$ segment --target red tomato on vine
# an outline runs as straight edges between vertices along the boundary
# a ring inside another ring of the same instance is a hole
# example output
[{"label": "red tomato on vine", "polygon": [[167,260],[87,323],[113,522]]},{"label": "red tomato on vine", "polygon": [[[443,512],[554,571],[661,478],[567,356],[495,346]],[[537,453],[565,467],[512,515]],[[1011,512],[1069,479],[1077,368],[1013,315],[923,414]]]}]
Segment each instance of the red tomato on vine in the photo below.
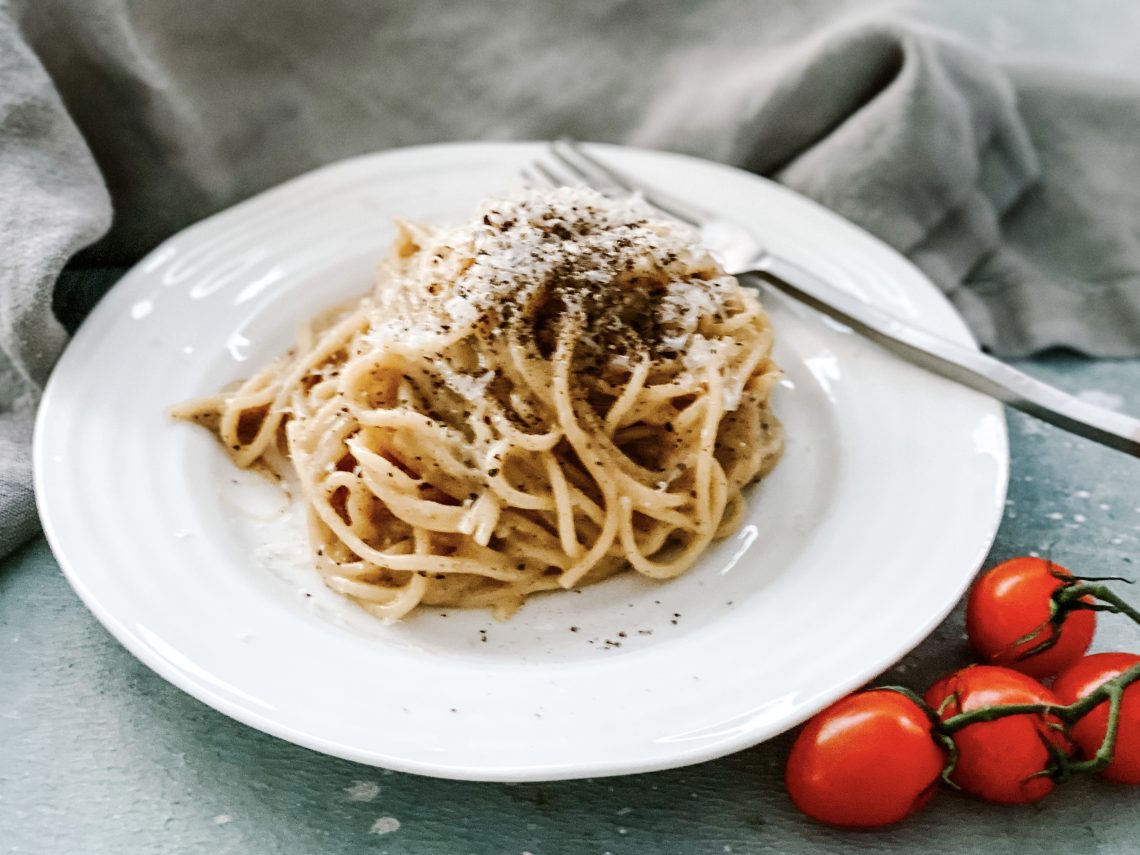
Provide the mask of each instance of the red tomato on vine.
[{"label": "red tomato on vine", "polygon": [[[1068,753],[1070,745],[1056,717],[1030,713],[970,724],[952,735],[958,750],[958,758],[950,779],[964,791],[995,803],[1014,804],[1036,801],[1054,790],[1055,782],[1046,772],[1054,765],[1053,751]],[[926,693],[925,700],[944,722],[956,715],[988,706],[1020,704],[1058,704],[1056,696],[1038,681],[1022,673],[1001,667],[976,665],[959,670],[936,682]]]},{"label": "red tomato on vine", "polygon": [[[1083,655],[1091,643],[1096,627],[1095,612],[1079,609],[1068,611],[1058,626],[1050,621],[1052,597],[1057,590],[1076,581],[1068,570],[1044,558],[1020,557],[1001,563],[980,577],[971,590],[967,601],[966,620],[969,639],[981,661],[987,664],[1005,666],[1039,678],[1052,676]],[[1038,646],[1047,648],[1032,655],[1026,655]]]},{"label": "red tomato on vine", "polygon": [[[1139,664],[1140,655],[1125,653],[1100,653],[1083,657],[1059,675],[1052,689],[1063,704],[1070,704],[1087,695],[1104,683]],[[1122,696],[1113,762],[1101,773],[1104,778],[1122,783],[1140,784],[1140,681],[1125,687]],[[1104,740],[1108,722],[1109,704],[1105,700],[1071,726],[1072,739],[1087,757],[1094,756]]]}]

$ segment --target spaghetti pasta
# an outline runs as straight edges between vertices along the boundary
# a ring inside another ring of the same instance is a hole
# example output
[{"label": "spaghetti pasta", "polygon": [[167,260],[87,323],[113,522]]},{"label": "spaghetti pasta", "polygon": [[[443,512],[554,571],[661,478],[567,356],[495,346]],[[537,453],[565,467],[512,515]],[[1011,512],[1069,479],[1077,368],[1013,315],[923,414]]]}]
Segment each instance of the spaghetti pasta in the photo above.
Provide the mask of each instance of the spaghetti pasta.
[{"label": "spaghetti pasta", "polygon": [[240,467],[259,465],[296,480],[307,507],[315,566],[329,586],[382,618],[401,618],[419,605],[490,607],[506,618],[532,593],[593,583],[628,568],[657,580],[675,577],[690,567],[709,543],[737,526],[743,505],[741,490],[776,464],[783,432],[768,407],[771,388],[780,375],[770,358],[773,329],[759,302],[701,250],[688,228],[653,219],[638,201],[612,201],[584,188],[525,192],[485,202],[471,221],[450,230],[403,222],[369,296],[303,324],[296,346],[264,370],[228,391],[181,405],[172,414],[210,427]]}]

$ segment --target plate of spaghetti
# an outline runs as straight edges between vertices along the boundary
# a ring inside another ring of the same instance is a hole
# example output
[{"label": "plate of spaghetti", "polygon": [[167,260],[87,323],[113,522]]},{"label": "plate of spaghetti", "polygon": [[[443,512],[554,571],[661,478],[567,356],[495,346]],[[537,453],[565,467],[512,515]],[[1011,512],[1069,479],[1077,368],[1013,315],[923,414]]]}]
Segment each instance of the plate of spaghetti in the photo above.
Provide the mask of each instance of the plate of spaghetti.
[{"label": "plate of spaghetti", "polygon": [[[300,745],[365,763],[436,776],[483,780],[550,780],[662,769],[717,757],[780,733],[893,663],[931,631],[952,607],[986,555],[1001,516],[1009,462],[1000,406],[900,361],[803,307],[743,286],[722,270],[688,229],[662,218],[635,199],[611,200],[583,188],[527,189],[517,176],[542,145],[493,143],[410,148],[353,159],[305,175],[195,225],[158,246],[107,295],[77,333],[47,386],[36,429],[37,496],[47,538],[79,597],[127,648],[166,679],[229,716]],[[722,210],[778,250],[861,297],[964,343],[972,339],[942,294],[901,256],[854,226],[780,186],[743,172],[680,155],[598,146],[621,169]]]}]

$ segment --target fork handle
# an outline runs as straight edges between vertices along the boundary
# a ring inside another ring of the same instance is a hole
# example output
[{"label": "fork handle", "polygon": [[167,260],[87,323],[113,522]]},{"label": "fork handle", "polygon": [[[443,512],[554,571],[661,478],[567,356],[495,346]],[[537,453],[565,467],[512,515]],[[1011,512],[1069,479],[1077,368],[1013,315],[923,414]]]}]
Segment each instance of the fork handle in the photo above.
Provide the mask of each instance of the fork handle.
[{"label": "fork handle", "polygon": [[1038,380],[980,351],[954,342],[897,318],[828,283],[797,264],[781,257],[766,253],[753,270],[742,275],[745,281],[757,279],[851,328],[890,351],[921,367],[973,389],[1067,431],[1136,457],[1140,457],[1140,420],[1090,404]]}]

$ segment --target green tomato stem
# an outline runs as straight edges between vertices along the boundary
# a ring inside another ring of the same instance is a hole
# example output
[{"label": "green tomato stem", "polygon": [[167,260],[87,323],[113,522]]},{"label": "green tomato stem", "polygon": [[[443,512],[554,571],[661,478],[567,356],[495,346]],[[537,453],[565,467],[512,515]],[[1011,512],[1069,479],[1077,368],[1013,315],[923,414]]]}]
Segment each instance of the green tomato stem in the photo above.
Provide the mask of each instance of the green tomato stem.
[{"label": "green tomato stem", "polygon": [[1113,762],[1117,737],[1121,704],[1124,688],[1120,685],[1112,685],[1112,680],[1100,687],[1105,689],[1109,702],[1109,709],[1104,738],[1093,758],[1079,762],[1067,762],[1063,768],[1064,773],[1098,773],[1108,767]]},{"label": "green tomato stem", "polygon": [[1083,597],[1090,596],[1107,604],[1107,608],[1099,608],[1093,610],[1101,610],[1124,614],[1136,623],[1140,625],[1140,612],[1118,596],[1107,586],[1095,584],[1082,583],[1062,588],[1055,596],[1059,610],[1063,611],[1099,605],[1081,602]]},{"label": "green tomato stem", "polygon": [[[1067,706],[1055,704],[1017,704],[989,706],[952,716],[941,723],[939,728],[943,733],[951,735],[973,724],[993,721],[1010,716],[1030,714],[1051,715],[1069,724],[1078,720],[1104,701],[1112,701],[1113,696],[1121,694],[1127,686],[1140,680],[1140,663],[1101,685],[1084,697]],[[1110,732],[1112,737],[1109,752],[1115,748],[1115,726],[1118,721],[1118,712],[1114,718],[1110,707]],[[1108,762],[1112,759],[1110,752]]]},{"label": "green tomato stem", "polygon": [[[1018,661],[1023,661],[1045,652],[1057,644],[1062,626],[1068,614],[1075,610],[1096,611],[1124,614],[1140,625],[1140,613],[1107,587],[1089,582],[1107,580],[1130,582],[1130,580],[1117,577],[1071,577],[1066,575],[1054,574],[1063,584],[1051,596],[1049,617],[1028,633],[1015,641],[1013,646],[1021,646],[1037,639],[1047,630],[1052,629],[1046,638],[1018,656]],[[1093,597],[1102,602],[1086,602],[1084,597]]]}]

